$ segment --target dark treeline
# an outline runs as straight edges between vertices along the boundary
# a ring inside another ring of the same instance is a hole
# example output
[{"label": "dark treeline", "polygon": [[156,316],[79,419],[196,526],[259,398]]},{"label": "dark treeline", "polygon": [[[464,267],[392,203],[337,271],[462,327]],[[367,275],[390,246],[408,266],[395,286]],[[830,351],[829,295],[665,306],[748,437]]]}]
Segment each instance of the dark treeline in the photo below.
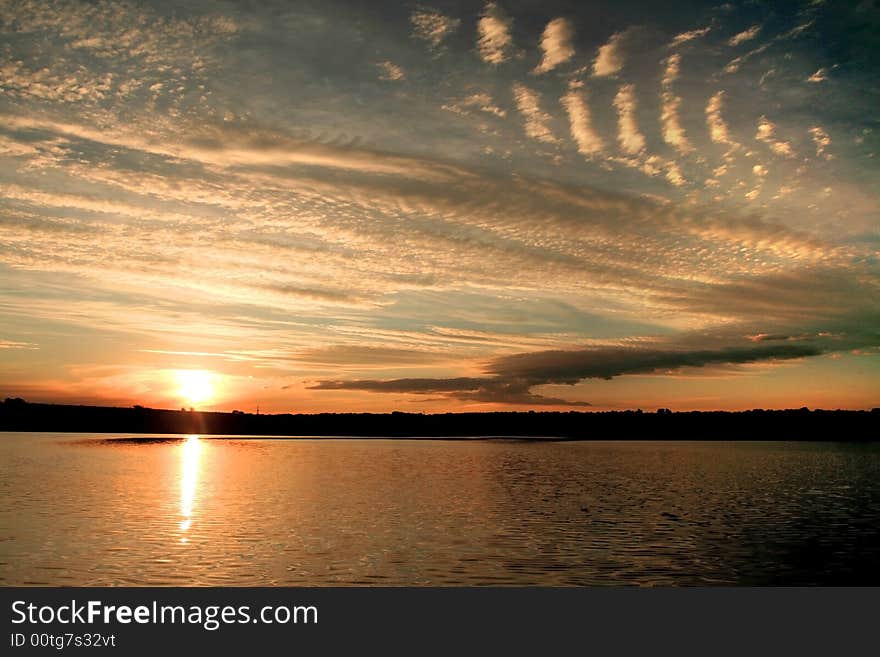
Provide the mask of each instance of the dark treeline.
[{"label": "dark treeline", "polygon": [[139,406],[128,408],[29,403],[19,399],[7,399],[0,406],[0,431],[220,434],[232,435],[305,436],[467,437],[472,436],[551,437],[588,440],[655,439],[798,440],[863,441],[880,439],[880,408],[868,411],[812,410],[756,410],[737,412],[673,412],[663,409],[653,412],[630,411],[588,412],[505,412],[422,414],[393,412],[389,414],[350,413],[325,414],[258,414],[149,409]]}]

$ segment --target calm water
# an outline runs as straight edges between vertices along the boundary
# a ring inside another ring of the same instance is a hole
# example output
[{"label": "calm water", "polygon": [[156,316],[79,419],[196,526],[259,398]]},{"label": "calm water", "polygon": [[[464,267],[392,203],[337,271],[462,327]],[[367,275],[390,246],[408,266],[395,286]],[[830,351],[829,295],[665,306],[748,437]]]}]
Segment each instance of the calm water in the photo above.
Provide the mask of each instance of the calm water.
[{"label": "calm water", "polygon": [[880,446],[800,443],[590,442],[463,441],[191,438],[119,440],[125,436],[0,433],[0,584],[145,585],[506,584],[587,585],[880,583]]}]

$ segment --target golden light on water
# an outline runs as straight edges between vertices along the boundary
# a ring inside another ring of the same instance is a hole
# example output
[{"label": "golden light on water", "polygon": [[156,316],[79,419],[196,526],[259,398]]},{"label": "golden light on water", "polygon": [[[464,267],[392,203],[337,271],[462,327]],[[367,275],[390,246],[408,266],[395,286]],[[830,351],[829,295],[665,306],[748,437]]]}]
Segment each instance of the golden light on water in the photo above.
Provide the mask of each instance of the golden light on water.
[{"label": "golden light on water", "polygon": [[174,375],[178,386],[177,393],[184,402],[192,406],[195,406],[212,400],[215,393],[215,375],[209,371],[203,370],[175,370]]},{"label": "golden light on water", "polygon": [[183,535],[179,538],[181,543],[189,542],[186,534],[190,528],[192,521],[193,507],[198,480],[199,460],[202,445],[198,435],[189,435],[181,447],[181,514],[180,531]]}]

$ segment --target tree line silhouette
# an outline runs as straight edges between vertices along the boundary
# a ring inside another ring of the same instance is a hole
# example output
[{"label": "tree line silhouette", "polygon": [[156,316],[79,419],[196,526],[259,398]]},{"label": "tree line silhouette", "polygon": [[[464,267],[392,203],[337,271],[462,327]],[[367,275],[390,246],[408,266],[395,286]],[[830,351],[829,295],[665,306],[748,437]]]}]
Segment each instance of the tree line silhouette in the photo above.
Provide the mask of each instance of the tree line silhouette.
[{"label": "tree line silhouette", "polygon": [[0,431],[74,432],[274,436],[440,437],[522,437],[579,440],[768,440],[868,441],[880,439],[880,407],[869,411],[792,409],[788,410],[707,411],[672,412],[665,407],[654,412],[632,411],[561,411],[480,412],[428,414],[396,412],[386,413],[251,414],[239,411],[223,412],[154,409],[137,405],[132,408],[30,403],[18,398],[7,398],[0,406]]}]

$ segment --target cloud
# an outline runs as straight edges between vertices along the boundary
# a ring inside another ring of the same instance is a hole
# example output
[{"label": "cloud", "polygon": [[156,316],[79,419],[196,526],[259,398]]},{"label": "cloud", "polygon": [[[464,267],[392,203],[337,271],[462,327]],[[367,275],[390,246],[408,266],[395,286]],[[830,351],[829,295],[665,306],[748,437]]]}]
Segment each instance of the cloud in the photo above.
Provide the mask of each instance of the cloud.
[{"label": "cloud", "polygon": [[758,85],[762,90],[766,90],[765,84],[771,77],[775,76],[777,72],[776,68],[771,68],[763,74],[759,80]]},{"label": "cloud", "polygon": [[108,8],[63,0],[42,0],[38,2],[23,0],[8,0],[4,5],[4,13],[14,18],[15,32],[33,37],[45,33],[53,34],[72,49],[85,51],[94,56],[117,61],[134,60],[152,64],[167,64],[192,53],[194,45],[199,52],[207,50],[206,46],[229,38],[241,30],[239,24],[230,16],[214,15],[193,16],[184,19],[164,16],[158,11],[136,3],[121,1]]},{"label": "cloud", "polygon": [[792,336],[784,334],[779,334],[759,333],[752,335],[746,335],[747,339],[754,342],[773,341],[802,340],[810,336],[807,334],[801,334],[797,336]]},{"label": "cloud", "polygon": [[409,393],[433,394],[450,392],[476,390],[486,385],[488,379],[458,377],[447,379],[417,378],[410,378],[390,380],[327,380],[318,382],[311,386],[310,389],[329,390],[363,390],[375,392]]},{"label": "cloud", "polygon": [[467,402],[538,406],[591,406],[587,401],[571,401],[534,394],[529,391],[530,386],[527,381],[511,381],[498,378],[472,378],[462,377],[450,379],[431,379],[361,380],[323,380],[307,387],[313,390],[356,390],[383,393],[401,393],[427,395],[442,395],[449,398]]},{"label": "cloud", "polygon": [[731,60],[723,69],[724,73],[732,74],[737,72],[741,67],[745,63],[753,57],[764,52],[766,50],[772,45],[773,41],[763,44],[746,53]]},{"label": "cloud", "polygon": [[624,32],[614,34],[610,37],[607,43],[599,47],[593,66],[593,75],[596,77],[607,77],[613,75],[622,69],[624,62],[624,57],[622,51],[622,44],[624,37]]},{"label": "cloud", "polygon": [[0,115],[0,122],[8,128],[21,131],[34,130],[46,132],[54,139],[62,138],[78,140],[171,158],[179,158],[221,167],[256,166],[283,166],[298,165],[344,169],[366,173],[435,178],[448,178],[453,169],[450,165],[439,163],[426,166],[426,160],[311,140],[294,138],[287,134],[252,127],[209,124],[194,126],[177,140],[159,140],[153,136],[128,130],[123,125],[114,130],[104,130],[85,125],[16,116]]},{"label": "cloud", "polygon": [[790,143],[781,141],[777,141],[770,143],[770,147],[773,152],[778,155],[784,157],[791,158],[795,155]]},{"label": "cloud", "polygon": [[32,343],[17,341],[13,341],[4,339],[0,339],[0,350],[10,349],[14,349],[33,350],[39,349],[39,347]]},{"label": "cloud", "polygon": [[745,194],[745,198],[750,201],[753,201],[758,198],[762,192],[766,176],[768,175],[768,171],[766,167],[760,164],[756,164],[752,166],[752,173],[756,181],[754,187]]},{"label": "cloud", "polygon": [[832,159],[833,155],[827,153],[827,149],[832,143],[831,139],[827,132],[820,126],[812,126],[808,131],[811,136],[816,147],[816,153],[817,157],[823,157],[826,159]]},{"label": "cloud", "polygon": [[537,74],[543,74],[568,61],[574,56],[575,50],[572,44],[574,29],[570,21],[564,18],[556,18],[547,23],[540,41],[540,46],[543,53],[542,61],[533,71]]},{"label": "cloud", "polygon": [[0,57],[4,96],[39,103],[58,103],[81,109],[99,109],[112,103],[121,110],[144,101],[148,88],[162,80],[153,101],[161,100],[167,113],[180,112],[193,101],[193,92],[202,86],[218,61],[216,46],[234,41],[242,27],[231,17],[215,15],[189,15],[185,18],[163,15],[162,10],[139,3],[120,1],[108,5],[57,0],[7,0],[1,4],[4,17],[4,44],[20,48],[22,41],[34,45],[15,57],[8,48]]},{"label": "cloud", "polygon": [[552,144],[558,143],[558,139],[553,134],[548,124],[552,117],[540,108],[540,96],[534,91],[518,82],[513,84],[513,94],[518,109],[524,119],[526,136],[541,142]]},{"label": "cloud", "polygon": [[703,367],[709,365],[750,363],[765,360],[781,360],[819,355],[823,351],[813,344],[781,344],[762,346],[735,346],[711,349],[668,348],[664,349],[627,347],[594,348],[576,351],[547,351],[512,355],[495,359],[488,367],[489,372],[506,379],[520,379],[533,382],[532,385],[547,384],[574,384],[589,378],[610,379],[618,376],[650,373],[679,369],[685,367]]},{"label": "cloud", "polygon": [[606,159],[610,162],[614,162],[638,171],[650,177],[659,177],[662,173],[668,182],[677,187],[682,187],[687,183],[678,164],[672,160],[668,160],[656,154],[649,154],[643,150],[634,155],[618,156],[611,156]]},{"label": "cloud", "polygon": [[[799,36],[814,24],[814,20],[811,19],[805,23],[798,25],[791,29],[783,33],[777,35],[763,44],[730,61],[723,69],[724,72],[729,74],[737,72],[741,66],[753,57],[762,53],[773,45]],[[736,35],[729,40],[728,45],[735,46],[750,40],[760,31],[761,27],[756,25]]]},{"label": "cloud", "polygon": [[706,118],[711,140],[716,143],[726,144],[732,146],[737,146],[736,142],[731,139],[727,124],[722,115],[723,107],[724,91],[717,91],[709,100],[706,107]]},{"label": "cloud", "polygon": [[503,109],[496,105],[491,95],[486,92],[476,92],[457,100],[441,105],[443,109],[465,116],[469,115],[475,110],[502,118],[506,116],[507,112]]},{"label": "cloud", "polygon": [[757,36],[761,29],[761,25],[755,25],[735,35],[728,40],[728,45],[734,47],[751,40]]},{"label": "cloud", "polygon": [[687,42],[701,37],[708,33],[712,29],[711,26],[707,26],[707,27],[696,29],[678,34],[672,40],[669,45],[673,48]]},{"label": "cloud", "polygon": [[681,125],[678,113],[682,100],[672,91],[672,85],[678,77],[680,70],[680,55],[674,54],[667,58],[662,84],[662,107],[661,112],[662,132],[664,141],[672,146],[682,154],[687,154],[694,149],[687,138]]},{"label": "cloud", "polygon": [[813,83],[818,83],[827,80],[827,71],[825,67],[820,68],[807,78],[806,81]]},{"label": "cloud", "polygon": [[775,132],[775,125],[764,117],[762,116],[759,120],[756,136],[755,139],[763,141],[769,141],[773,139]]},{"label": "cloud", "polygon": [[433,9],[419,9],[410,13],[410,21],[413,27],[413,37],[427,42],[431,50],[438,50],[446,38],[458,29],[460,23],[460,19],[449,17]]},{"label": "cloud", "polygon": [[[692,216],[684,210],[584,187],[572,187],[521,176],[512,181],[478,171],[441,168],[442,176],[413,175],[439,165],[411,157],[392,168],[334,169],[328,181],[325,170],[265,168],[264,160],[233,160],[234,166],[191,169],[193,163],[174,157],[165,164],[165,181],[85,166],[69,171],[85,184],[104,186],[97,196],[24,188],[3,192],[9,208],[0,220],[0,254],[8,266],[64,273],[84,287],[99,285],[192,304],[195,298],[223,307],[240,302],[264,312],[283,308],[285,321],[302,309],[335,317],[334,324],[346,324],[354,308],[386,308],[393,295],[433,289],[449,292],[463,285],[533,294],[549,285],[561,298],[570,295],[628,309],[635,294],[639,315],[689,314],[692,282],[706,276],[705,253],[712,252],[712,279],[723,279],[771,266],[783,269],[811,259],[834,257],[830,246],[763,222],[743,223],[724,216]],[[134,312],[90,307],[76,314],[76,320],[104,324],[113,312],[131,326],[138,323]],[[243,133],[231,126],[225,142],[286,146],[280,134]],[[218,306],[207,306],[200,331],[229,330],[220,320]],[[272,323],[240,324],[228,334],[236,337],[272,328]],[[148,325],[187,330],[173,315],[164,322],[154,313]],[[651,162],[659,173],[675,174],[659,161]],[[52,222],[40,225],[28,217],[28,212]],[[465,308],[452,305],[448,312],[459,317]],[[78,209],[75,218],[54,208]],[[475,323],[487,322],[492,313],[474,318]],[[29,314],[37,313],[36,302],[30,302]],[[317,333],[326,343],[328,328]],[[118,201],[113,188],[124,192]]]},{"label": "cloud", "polygon": [[799,36],[815,24],[815,19],[811,19],[794,27],[788,31],[776,37],[779,40],[795,38]]},{"label": "cloud", "polygon": [[369,366],[386,369],[390,366],[405,365],[422,366],[446,359],[450,356],[448,351],[443,353],[426,349],[409,349],[397,347],[383,346],[353,345],[336,345],[306,349],[291,354],[290,359],[314,364],[359,367]]},{"label": "cloud", "polygon": [[682,173],[680,168],[677,163],[671,161],[666,163],[666,172],[665,177],[671,184],[677,187],[684,186],[687,182]]},{"label": "cloud", "polygon": [[807,326],[820,326],[822,331],[841,330],[853,335],[864,334],[863,341],[852,346],[864,346],[880,339],[875,328],[880,314],[880,290],[875,275],[860,265],[826,265],[820,261],[812,265],[797,266],[777,271],[765,271],[731,276],[724,281],[690,289],[688,303],[691,310],[713,313],[728,308],[729,317],[733,317],[731,309],[736,308],[737,321],[763,324],[764,330],[754,332],[790,333],[804,333]]},{"label": "cloud", "polygon": [[776,139],[776,125],[764,116],[761,116],[759,120],[755,139],[762,142],[767,143],[773,153],[780,156],[788,158],[794,157],[794,152],[789,142]]},{"label": "cloud", "polygon": [[593,129],[589,107],[583,91],[571,86],[568,91],[561,97],[561,102],[569,118],[570,131],[580,153],[590,158],[605,149],[603,141]]},{"label": "cloud", "polygon": [[483,13],[477,23],[478,35],[477,49],[482,60],[491,65],[499,65],[508,59],[513,45],[512,37],[510,32],[512,21],[497,3],[490,2],[485,5]]},{"label": "cloud", "polygon": [[548,398],[531,392],[532,388],[544,385],[573,385],[587,379],[610,379],[621,376],[667,373],[684,369],[783,361],[817,356],[840,348],[819,339],[802,339],[798,336],[778,336],[762,334],[760,339],[750,336],[734,345],[695,347],[685,342],[666,344],[660,347],[626,346],[593,347],[579,350],[551,350],[516,354],[494,358],[485,368],[487,377],[425,378],[410,378],[383,380],[322,380],[308,387],[318,390],[357,390],[381,393],[439,394],[456,400],[524,405],[580,406],[590,404],[582,400],[569,401],[557,398]]},{"label": "cloud", "polygon": [[618,140],[622,150],[631,155],[637,155],[645,149],[645,139],[639,130],[635,114],[637,106],[635,94],[635,88],[633,84],[623,84],[618,91],[613,102],[618,114]]},{"label": "cloud", "polygon": [[400,81],[405,79],[406,75],[403,69],[399,66],[388,60],[377,63],[376,65],[379,70],[379,79],[387,81]]}]

